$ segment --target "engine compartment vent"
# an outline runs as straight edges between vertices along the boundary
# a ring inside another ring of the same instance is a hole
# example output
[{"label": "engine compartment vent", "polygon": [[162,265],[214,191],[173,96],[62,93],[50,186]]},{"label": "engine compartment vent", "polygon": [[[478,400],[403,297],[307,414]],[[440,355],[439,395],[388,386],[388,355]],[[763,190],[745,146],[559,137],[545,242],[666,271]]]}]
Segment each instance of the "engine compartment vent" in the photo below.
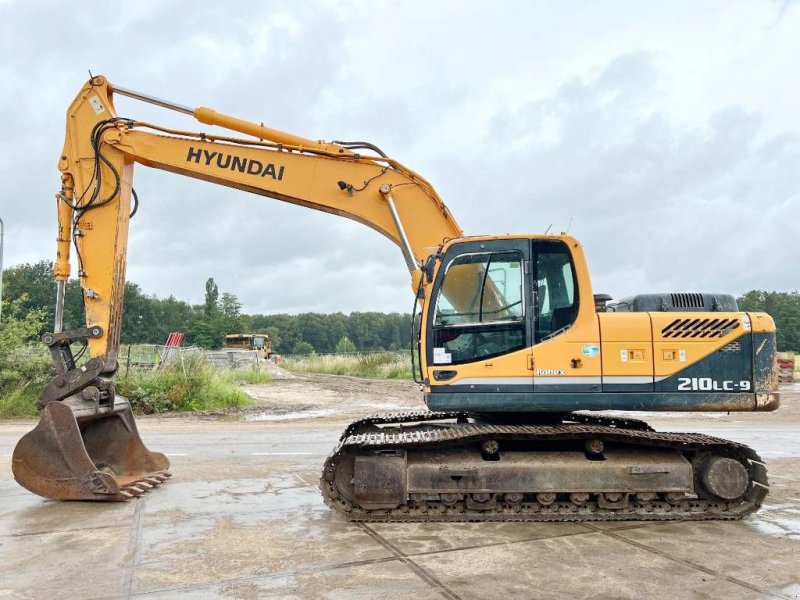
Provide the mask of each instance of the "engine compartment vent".
[{"label": "engine compartment vent", "polygon": [[738,312],[738,305],[735,298],[728,294],[690,293],[662,293],[658,294],[641,294],[623,299],[618,302],[606,305],[606,310],[610,312]]},{"label": "engine compartment vent", "polygon": [[672,306],[683,308],[697,308],[704,309],[704,299],[702,294],[698,293],[671,293],[670,295]]}]

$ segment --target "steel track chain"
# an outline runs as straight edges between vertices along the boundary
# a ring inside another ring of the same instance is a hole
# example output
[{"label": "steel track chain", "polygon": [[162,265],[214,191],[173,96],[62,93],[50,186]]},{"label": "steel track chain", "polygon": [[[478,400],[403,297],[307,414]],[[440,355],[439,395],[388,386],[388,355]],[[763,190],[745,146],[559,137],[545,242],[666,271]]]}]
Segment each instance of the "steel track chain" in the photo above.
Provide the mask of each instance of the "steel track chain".
[{"label": "steel track chain", "polygon": [[618,428],[632,430],[641,430],[653,432],[655,430],[644,421],[638,419],[628,418],[612,417],[601,415],[596,415],[578,412],[572,412],[567,418],[567,420],[586,424],[605,425]]},{"label": "steel track chain", "polygon": [[[349,424],[340,437],[340,441],[352,435],[361,428],[378,425],[393,424],[408,422],[418,423],[452,418],[461,419],[475,418],[473,414],[463,411],[441,412],[434,412],[424,409],[389,413],[378,413],[361,418]],[[573,412],[566,415],[565,420],[588,424],[603,425],[625,429],[637,430],[654,431],[646,422],[637,419],[602,416],[578,412]]]},{"label": "steel track chain", "polygon": [[[642,421],[580,414],[580,424],[542,425],[501,425],[465,423],[467,413],[439,413],[414,411],[370,416],[352,423],[326,461],[319,484],[326,504],[351,521],[392,522],[533,521],[704,520],[739,519],[757,510],[768,492],[766,468],[758,455],[745,445],[703,434],[655,432]],[[472,443],[486,439],[505,440],[550,441],[581,438],[699,451],[709,450],[738,459],[748,465],[751,483],[742,500],[730,503],[699,499],[686,499],[674,504],[662,501],[637,501],[633,495],[625,509],[603,509],[594,500],[578,506],[570,502],[558,502],[548,505],[531,502],[512,504],[498,501],[495,509],[482,511],[467,509],[463,499],[456,505],[446,506],[440,502],[430,501],[420,505],[408,504],[393,510],[364,510],[339,497],[334,482],[335,469],[339,458],[346,453],[366,449],[410,449],[443,444]],[[403,424],[410,426],[443,419],[460,419],[462,423],[445,428],[411,429],[393,428],[355,433],[364,426]],[[627,429],[622,426],[629,421],[637,429]],[[577,421],[574,412],[568,419]]]},{"label": "steel track chain", "polygon": [[389,424],[397,424],[407,422],[411,422],[415,424],[430,421],[449,419],[467,418],[469,414],[464,412],[434,412],[424,409],[389,413],[379,413],[367,416],[350,423],[341,435],[339,440],[341,441],[357,432],[360,429],[371,426]]}]

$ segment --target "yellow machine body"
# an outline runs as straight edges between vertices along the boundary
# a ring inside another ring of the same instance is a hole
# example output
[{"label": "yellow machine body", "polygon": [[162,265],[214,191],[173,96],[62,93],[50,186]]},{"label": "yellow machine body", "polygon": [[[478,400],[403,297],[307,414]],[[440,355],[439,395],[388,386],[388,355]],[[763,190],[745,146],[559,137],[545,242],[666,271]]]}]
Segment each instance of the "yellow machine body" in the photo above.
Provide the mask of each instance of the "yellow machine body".
[{"label": "yellow machine body", "polygon": [[[551,236],[520,236],[464,238],[447,243],[439,253],[438,270],[425,288],[426,304],[422,315],[420,372],[426,388],[426,402],[432,410],[463,410],[487,412],[554,412],[589,409],[708,411],[775,410],[779,405],[774,366],[775,342],[773,320],[766,314],[711,310],[711,306],[646,312],[614,311],[604,306],[598,312],[584,255],[578,240],[564,234]],[[462,283],[461,296],[481,299],[485,309],[486,288],[514,281],[514,291],[507,292],[512,302],[519,302],[514,313],[475,322],[475,306],[470,313],[451,310],[450,322],[437,323],[443,313],[438,305],[448,293],[448,268],[463,282],[464,276],[455,272],[464,256],[505,256],[514,247],[519,267],[502,272],[502,281],[493,281],[485,258],[471,279],[475,285]],[[537,246],[550,250],[544,256],[558,256],[558,267],[570,271],[568,305],[549,312],[567,311],[570,317],[556,328],[542,331],[538,323],[548,319],[548,294],[547,286],[536,281]],[[696,298],[702,304],[704,294],[671,294],[679,301]],[[474,347],[467,346],[475,337]]]}]

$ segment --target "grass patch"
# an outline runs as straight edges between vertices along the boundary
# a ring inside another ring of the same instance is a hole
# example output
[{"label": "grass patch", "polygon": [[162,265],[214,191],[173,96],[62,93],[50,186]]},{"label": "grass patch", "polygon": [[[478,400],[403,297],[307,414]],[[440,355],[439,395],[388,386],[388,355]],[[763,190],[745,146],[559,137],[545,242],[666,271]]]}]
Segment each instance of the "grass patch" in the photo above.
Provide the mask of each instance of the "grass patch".
[{"label": "grass patch", "polygon": [[5,356],[0,367],[0,419],[32,417],[39,416],[35,405],[43,386],[54,374],[50,360],[44,352],[30,351],[25,346]]},{"label": "grass patch", "polygon": [[380,379],[412,379],[410,356],[406,353],[384,352],[378,353],[355,355],[320,355],[304,357],[288,358],[285,365],[288,370],[303,373],[320,373]]},{"label": "grass patch", "polygon": [[220,379],[225,382],[233,385],[254,384],[263,384],[270,383],[272,379],[265,371],[256,369],[238,369],[234,370],[217,370],[216,372]]},{"label": "grass patch", "polygon": [[188,357],[181,361],[175,361],[157,371],[149,370],[131,370],[128,375],[118,377],[117,386],[117,393],[128,398],[134,411],[139,414],[151,414],[169,412],[203,411],[245,407],[254,404],[252,398],[242,391],[238,386],[244,383],[265,383],[271,380],[266,373],[248,369],[233,371],[218,370],[209,366],[202,357]]},{"label": "grass patch", "polygon": [[20,385],[9,391],[4,391],[0,397],[0,419],[34,417],[38,417],[38,411],[35,406],[40,391],[40,387],[29,384],[27,385]]},{"label": "grass patch", "polygon": [[[244,384],[262,384],[271,382],[270,376],[264,371],[255,369],[217,370],[208,365],[201,355],[185,358],[183,362],[177,361],[157,371],[150,369],[131,369],[127,375],[118,374],[116,384],[117,393],[128,398],[134,411],[138,414],[217,410],[250,406],[255,402],[239,387]],[[29,353],[0,371],[0,419],[19,418],[35,418],[40,415],[35,404],[43,387],[52,375],[49,358]]]}]

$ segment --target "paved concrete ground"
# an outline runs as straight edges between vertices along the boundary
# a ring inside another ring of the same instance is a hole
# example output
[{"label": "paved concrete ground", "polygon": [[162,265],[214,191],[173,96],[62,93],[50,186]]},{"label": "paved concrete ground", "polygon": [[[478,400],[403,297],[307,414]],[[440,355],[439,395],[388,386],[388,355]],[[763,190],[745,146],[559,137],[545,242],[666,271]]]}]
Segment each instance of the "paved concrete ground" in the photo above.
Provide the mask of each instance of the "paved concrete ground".
[{"label": "paved concrete ground", "polygon": [[[0,422],[0,598],[267,598],[465,598],[508,597],[531,598],[800,598],[800,393],[786,390],[783,410],[770,415],[703,416],[650,419],[659,429],[703,431],[749,443],[768,461],[772,489],[767,504],[756,516],[734,523],[500,524],[402,524],[360,525],[347,523],[325,508],[316,486],[321,464],[347,420],[335,415],[316,419],[248,422],[191,418],[141,418],[139,427],[149,447],[170,453],[175,477],[139,499],[121,504],[58,503],[43,500],[16,486],[10,474],[10,455],[16,441],[34,422]],[[313,379],[294,383],[298,390],[321,385]],[[285,384],[275,394],[287,394]]]}]

